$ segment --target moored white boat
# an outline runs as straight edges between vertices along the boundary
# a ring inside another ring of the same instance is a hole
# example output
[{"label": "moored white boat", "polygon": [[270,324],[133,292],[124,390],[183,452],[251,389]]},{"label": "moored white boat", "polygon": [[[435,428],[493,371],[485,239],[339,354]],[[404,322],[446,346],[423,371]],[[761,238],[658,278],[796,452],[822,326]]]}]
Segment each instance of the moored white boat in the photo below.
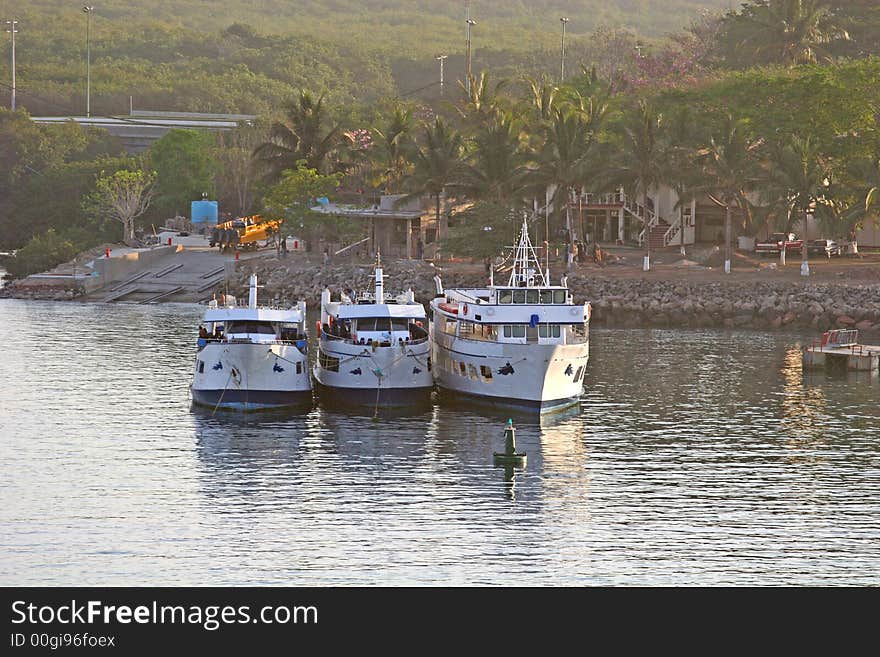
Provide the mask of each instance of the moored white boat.
[{"label": "moored white boat", "polygon": [[322,294],[319,347],[314,373],[317,389],[323,400],[339,403],[378,407],[410,405],[428,401],[433,390],[426,313],[424,306],[415,302],[412,291],[393,297],[385,293],[382,267],[377,263],[375,271],[375,292],[362,292],[354,298],[344,294],[334,302],[328,289]]},{"label": "moored white boat", "polygon": [[215,408],[250,411],[276,408],[312,402],[312,392],[308,364],[308,345],[306,327],[306,310],[304,301],[285,309],[257,305],[257,278],[251,275],[248,305],[240,305],[235,298],[226,296],[221,303],[212,300],[205,314],[199,338],[191,391],[194,404]]},{"label": "moored white boat", "polygon": [[444,291],[438,277],[438,295],[432,302],[431,340],[435,381],[442,392],[461,395],[497,406],[544,413],[569,407],[577,403],[582,392],[584,376],[589,356],[589,323],[591,308],[589,303],[576,305],[566,285],[550,285],[549,273],[544,271],[528,236],[528,226],[524,221],[509,280],[506,285],[494,285],[493,281],[485,288],[451,289]]}]

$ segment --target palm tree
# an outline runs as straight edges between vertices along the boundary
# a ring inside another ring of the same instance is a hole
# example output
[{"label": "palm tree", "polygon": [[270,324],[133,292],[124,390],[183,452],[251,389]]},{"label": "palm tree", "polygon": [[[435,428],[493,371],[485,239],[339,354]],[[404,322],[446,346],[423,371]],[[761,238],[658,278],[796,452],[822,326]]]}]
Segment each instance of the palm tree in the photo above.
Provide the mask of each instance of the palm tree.
[{"label": "palm tree", "polygon": [[747,195],[755,186],[757,179],[757,154],[762,142],[749,136],[745,122],[727,115],[719,128],[709,139],[708,144],[697,151],[704,185],[703,189],[713,200],[725,207],[725,259],[724,270],[728,275],[731,269],[732,247],[732,211],[734,207],[746,211],[750,205]]},{"label": "palm tree", "polygon": [[481,72],[478,78],[471,74],[469,86],[459,81],[465,96],[457,109],[464,122],[473,129],[483,126],[491,120],[502,107],[500,93],[507,84],[507,80],[500,80],[492,85],[489,73]]},{"label": "palm tree", "polygon": [[410,166],[407,156],[407,149],[410,132],[412,128],[412,110],[401,107],[396,107],[384,129],[374,129],[373,151],[376,155],[373,164],[379,182],[392,192],[397,191]]},{"label": "palm tree", "polygon": [[809,276],[808,250],[807,246],[808,236],[808,218],[815,210],[816,206],[828,202],[832,163],[820,152],[818,145],[809,137],[803,138],[794,135],[787,143],[773,147],[764,163],[766,187],[764,194],[771,201],[771,205],[778,215],[786,217],[786,233],[796,221],[802,221],[804,226],[801,275]]},{"label": "palm tree", "polygon": [[856,240],[856,233],[868,218],[872,216],[876,217],[880,216],[880,154],[858,158],[849,167],[848,176],[854,189],[854,202],[847,207],[840,217],[848,227],[849,238],[851,245],[852,253],[858,253],[858,246]]},{"label": "palm tree", "polygon": [[836,41],[849,39],[848,33],[838,24],[832,11],[824,0],[754,0],[744,5],[740,13],[728,15],[728,36],[735,51],[757,64],[778,63],[789,65],[817,62],[830,59],[827,46]]},{"label": "palm tree", "polygon": [[526,159],[524,147],[523,122],[511,113],[499,110],[487,122],[484,126],[478,129],[471,143],[472,150],[470,158],[461,168],[456,187],[469,197],[479,200],[490,200],[509,208],[523,191]]},{"label": "palm tree", "polygon": [[446,213],[441,214],[441,200],[448,185],[455,181],[461,167],[463,150],[463,139],[460,133],[450,126],[441,117],[436,117],[433,123],[424,127],[424,143],[414,148],[411,153],[412,170],[406,180],[406,184],[413,191],[401,200],[409,199],[422,194],[428,194],[435,199],[435,215],[438,228],[438,238],[442,239],[446,236],[447,228]]},{"label": "palm tree", "polygon": [[685,244],[685,234],[686,226],[682,209],[687,204],[691,203],[697,194],[697,190],[703,181],[701,168],[697,158],[697,146],[700,142],[701,126],[688,105],[679,108],[670,115],[666,124],[667,155],[669,159],[669,176],[667,182],[674,190],[678,199],[676,207],[681,218],[679,224],[679,240],[680,254],[686,257]]},{"label": "palm tree", "polygon": [[323,171],[330,169],[330,156],[343,138],[339,124],[328,128],[329,119],[322,95],[316,99],[307,91],[301,90],[298,98],[285,105],[287,121],[283,123],[277,122],[270,127],[268,140],[258,146],[254,151],[254,158],[266,168],[268,180],[273,182],[279,179],[284,170],[295,170],[299,161],[304,161],[308,168]]},{"label": "palm tree", "polygon": [[621,142],[617,157],[605,174],[607,180],[606,185],[614,188],[623,187],[626,192],[639,198],[643,211],[645,255],[644,264],[644,271],[649,271],[651,259],[650,230],[650,222],[648,206],[648,190],[667,180],[670,176],[668,151],[661,139],[664,122],[662,114],[658,113],[644,100],[640,100],[633,114],[619,126],[619,135]]}]

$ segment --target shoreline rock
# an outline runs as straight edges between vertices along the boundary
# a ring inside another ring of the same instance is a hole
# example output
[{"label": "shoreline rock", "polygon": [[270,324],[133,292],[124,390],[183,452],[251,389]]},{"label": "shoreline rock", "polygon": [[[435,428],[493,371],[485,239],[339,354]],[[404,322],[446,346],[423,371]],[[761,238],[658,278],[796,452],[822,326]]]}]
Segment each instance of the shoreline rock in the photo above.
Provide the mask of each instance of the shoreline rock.
[{"label": "shoreline rock", "polygon": [[[784,281],[736,281],[660,280],[603,277],[575,271],[569,275],[568,284],[576,301],[591,301],[593,309],[593,325],[598,326],[633,328],[742,328],[762,330],[804,330],[818,333],[833,328],[855,328],[867,334],[880,333],[880,284],[818,284]],[[285,304],[304,299],[310,308],[317,308],[324,287],[336,292],[344,288],[367,289],[373,286],[373,264],[336,261],[327,265],[299,255],[285,259],[269,256],[239,261],[233,278],[216,288],[216,292],[228,291],[238,297],[246,297],[249,275],[256,272],[262,287],[260,299]],[[444,287],[478,287],[486,285],[486,274],[481,270],[475,273],[433,267],[430,263],[414,260],[392,260],[384,263],[387,292],[400,292],[412,288],[416,299],[427,304],[434,296],[434,275],[440,271]],[[77,299],[81,290],[53,286],[20,286],[13,283],[0,290],[0,297],[57,300]]]},{"label": "shoreline rock", "polygon": [[[856,328],[864,332],[880,332],[880,285],[817,284],[779,281],[745,282],[712,282],[689,280],[657,280],[598,277],[593,274],[574,272],[568,276],[568,285],[577,301],[590,301],[593,308],[593,324],[599,326],[693,328],[752,328],[762,330],[807,330],[819,332],[834,328]],[[319,304],[322,290],[327,286],[334,292],[347,287],[364,289],[372,286],[373,266],[366,264],[339,263],[326,265],[263,259],[242,261],[227,288],[237,296],[246,296],[248,276],[255,272],[263,285],[262,298],[290,302],[302,299],[312,308]],[[427,304],[434,296],[433,275],[439,271],[426,262],[400,260],[384,263],[387,290],[397,292],[412,288],[417,300]],[[479,287],[487,284],[484,272],[468,274],[440,267],[444,287]]]}]

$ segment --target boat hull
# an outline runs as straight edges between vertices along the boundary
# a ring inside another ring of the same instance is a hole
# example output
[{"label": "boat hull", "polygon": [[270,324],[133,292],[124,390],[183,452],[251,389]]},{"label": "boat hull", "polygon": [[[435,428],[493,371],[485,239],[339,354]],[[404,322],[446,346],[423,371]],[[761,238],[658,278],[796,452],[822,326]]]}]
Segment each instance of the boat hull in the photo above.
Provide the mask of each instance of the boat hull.
[{"label": "boat hull", "polygon": [[[374,349],[370,347],[337,340],[322,339],[318,361],[313,370],[316,388],[321,399],[335,404],[368,405],[395,406],[413,405],[429,401],[434,386],[430,361],[430,346],[428,341],[404,346],[378,347]],[[335,370],[327,367],[327,358],[336,359]]]},{"label": "boat hull", "polygon": [[192,396],[193,403],[201,406],[226,410],[253,411],[277,408],[307,405],[313,401],[311,390],[301,391],[253,390],[200,390],[192,389]]},{"label": "boat hull", "polygon": [[298,405],[310,402],[312,398],[312,388],[309,373],[307,352],[302,351],[292,344],[266,343],[209,343],[197,353],[194,376],[191,390],[193,402],[200,405],[233,410],[255,410]]},{"label": "boat hull", "polygon": [[433,359],[435,380],[441,391],[500,408],[508,408],[547,413],[562,410],[579,402],[590,352],[588,343],[568,345],[491,343],[434,334]]}]

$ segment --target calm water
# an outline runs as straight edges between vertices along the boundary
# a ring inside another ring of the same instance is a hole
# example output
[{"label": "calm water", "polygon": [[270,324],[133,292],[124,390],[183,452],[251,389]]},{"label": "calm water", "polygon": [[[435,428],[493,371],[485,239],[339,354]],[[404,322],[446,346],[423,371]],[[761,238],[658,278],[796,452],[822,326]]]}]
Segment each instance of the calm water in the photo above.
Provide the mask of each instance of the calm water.
[{"label": "calm water", "polygon": [[504,471],[492,467],[492,451],[502,449],[503,413],[436,406],[408,417],[373,418],[315,408],[298,415],[242,418],[193,414],[187,390],[200,311],[196,306],[139,307],[9,301],[0,301],[0,522],[0,585],[256,585],[437,584],[688,585],[879,584],[880,580],[880,384],[876,378],[828,380],[823,376],[802,377],[797,336],[678,330],[593,330],[594,353],[580,410],[549,422],[518,422],[518,446],[528,453],[528,467],[506,483]]}]

